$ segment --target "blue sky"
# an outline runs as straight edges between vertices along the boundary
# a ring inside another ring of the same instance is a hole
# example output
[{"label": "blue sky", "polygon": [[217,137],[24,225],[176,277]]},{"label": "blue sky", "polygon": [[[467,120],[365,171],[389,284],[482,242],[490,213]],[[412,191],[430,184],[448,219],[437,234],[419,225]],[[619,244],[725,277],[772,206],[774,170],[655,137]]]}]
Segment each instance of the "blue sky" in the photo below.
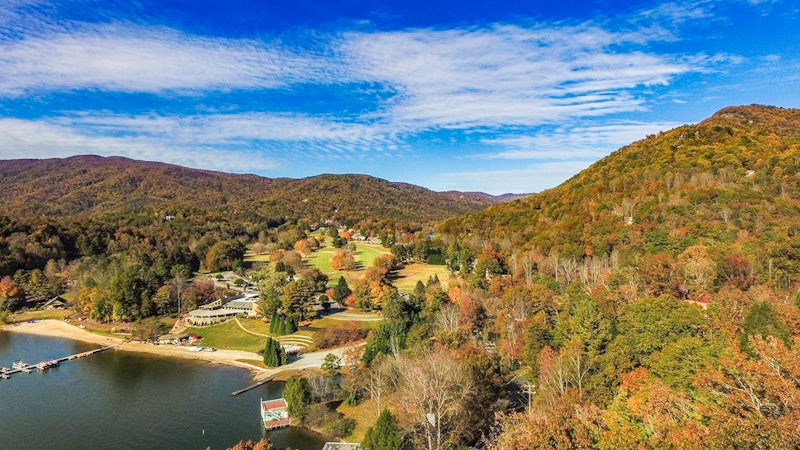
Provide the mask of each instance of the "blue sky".
[{"label": "blue sky", "polygon": [[363,173],[438,189],[493,192],[537,192],[556,185],[621,146],[661,130],[699,121],[725,106],[756,103],[800,107],[800,11],[795,0],[707,0],[663,2],[561,0],[557,2],[318,0],[262,1],[226,0],[161,1],[5,0],[0,8],[0,159],[61,157],[78,154],[117,155],[231,172],[253,173],[270,177],[299,177],[325,173]]}]

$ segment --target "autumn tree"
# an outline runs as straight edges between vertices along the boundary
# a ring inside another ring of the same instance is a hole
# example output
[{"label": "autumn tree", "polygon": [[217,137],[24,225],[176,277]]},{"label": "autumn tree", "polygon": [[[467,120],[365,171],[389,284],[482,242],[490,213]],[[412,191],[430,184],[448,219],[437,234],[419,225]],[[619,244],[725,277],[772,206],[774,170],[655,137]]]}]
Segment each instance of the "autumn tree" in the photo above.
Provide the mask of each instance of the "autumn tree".
[{"label": "autumn tree", "polygon": [[781,320],[772,306],[766,300],[753,305],[744,320],[742,333],[740,336],[740,348],[747,354],[753,354],[753,350],[749,344],[749,339],[753,336],[773,336],[783,341],[786,346],[791,345],[791,340],[789,331],[786,326]]},{"label": "autumn tree", "polygon": [[340,248],[335,251],[331,260],[331,267],[336,270],[343,271],[352,270],[356,268],[356,264],[354,256],[352,251],[344,248]]},{"label": "autumn tree", "polygon": [[238,240],[224,240],[216,243],[206,252],[205,265],[206,269],[213,272],[223,270],[230,270],[241,264],[246,250],[246,246]]},{"label": "autumn tree", "polygon": [[244,441],[240,441],[229,450],[274,450],[275,448],[269,440],[263,438],[256,442],[250,440]]},{"label": "autumn tree", "polygon": [[616,396],[604,415],[599,447],[603,449],[635,448],[646,449],[675,448],[707,448],[704,438],[708,433],[708,429],[696,419],[699,413],[690,398],[681,392],[675,392],[643,368],[638,368],[624,375]]},{"label": "autumn tree", "polygon": [[304,256],[308,256],[311,252],[312,249],[310,243],[305,239],[301,239],[294,243],[293,247],[295,251]]},{"label": "autumn tree", "polygon": [[531,411],[501,415],[497,432],[488,442],[487,450],[507,450],[552,448],[559,449],[585,449],[594,447],[594,439],[598,426],[600,412],[596,408],[589,406],[576,406],[573,399],[568,396],[545,408],[538,408]]},{"label": "autumn tree", "polygon": [[700,374],[698,384],[711,402],[704,412],[710,434],[706,442],[710,448],[796,448],[800,446],[800,428],[796,427],[800,420],[800,357],[796,349],[788,349],[781,339],[771,336],[753,335],[749,340],[752,357],[745,354],[732,347],[730,353],[721,357],[719,367]]},{"label": "autumn tree", "polygon": [[0,310],[13,310],[20,302],[24,295],[22,291],[12,279],[10,276],[4,276],[0,281]]},{"label": "autumn tree", "polygon": [[300,277],[309,281],[312,285],[315,291],[319,292],[323,292],[326,288],[328,283],[328,276],[323,273],[316,267],[312,267],[299,272]]}]

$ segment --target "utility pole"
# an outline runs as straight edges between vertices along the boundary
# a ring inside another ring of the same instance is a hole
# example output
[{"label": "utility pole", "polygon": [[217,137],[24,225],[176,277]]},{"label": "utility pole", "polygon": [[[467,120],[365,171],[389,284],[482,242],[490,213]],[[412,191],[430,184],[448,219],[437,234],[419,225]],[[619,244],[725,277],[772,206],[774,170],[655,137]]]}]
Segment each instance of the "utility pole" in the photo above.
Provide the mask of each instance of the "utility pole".
[{"label": "utility pole", "polygon": [[532,396],[536,393],[535,389],[535,385],[529,381],[527,381],[523,390],[528,396],[528,414],[530,414],[532,409]]}]

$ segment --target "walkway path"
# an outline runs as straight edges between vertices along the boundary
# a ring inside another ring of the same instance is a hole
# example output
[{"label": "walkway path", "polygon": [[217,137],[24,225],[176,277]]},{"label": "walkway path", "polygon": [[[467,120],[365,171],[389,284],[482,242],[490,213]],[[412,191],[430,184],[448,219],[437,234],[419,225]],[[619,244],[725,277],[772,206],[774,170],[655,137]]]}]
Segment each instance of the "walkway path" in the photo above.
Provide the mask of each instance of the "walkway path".
[{"label": "walkway path", "polygon": [[308,347],[313,343],[313,339],[311,337],[297,334],[293,334],[280,336],[273,336],[259,333],[249,330],[242,325],[238,318],[234,318],[237,325],[244,331],[250,334],[262,337],[272,337],[282,344],[300,347],[304,348]]}]

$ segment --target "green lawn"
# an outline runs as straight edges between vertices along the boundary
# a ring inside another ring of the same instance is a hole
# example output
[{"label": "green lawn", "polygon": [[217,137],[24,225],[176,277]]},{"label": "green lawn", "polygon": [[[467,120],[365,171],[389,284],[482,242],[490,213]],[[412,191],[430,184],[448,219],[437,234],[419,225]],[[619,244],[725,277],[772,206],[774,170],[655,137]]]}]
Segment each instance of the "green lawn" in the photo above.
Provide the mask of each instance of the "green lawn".
[{"label": "green lawn", "polygon": [[346,440],[353,442],[362,442],[368,429],[374,425],[377,419],[374,402],[370,400],[361,402],[361,403],[355,406],[348,406],[343,402],[337,409],[337,411],[355,420],[356,426],[351,434]]},{"label": "green lawn", "polygon": [[329,286],[334,286],[340,276],[344,276],[349,282],[362,276],[361,272],[372,265],[374,260],[378,257],[385,254],[390,254],[389,249],[378,245],[361,242],[355,242],[356,248],[354,255],[359,268],[351,271],[338,271],[333,269],[329,263],[336,249],[332,246],[330,242],[326,242],[321,248],[313,252],[305,261],[310,265],[317,268],[330,278]]},{"label": "green lawn", "polygon": [[256,333],[265,334],[270,334],[269,329],[269,323],[265,322],[260,319],[240,318],[239,321],[246,329],[252,331]]},{"label": "green lawn", "polygon": [[243,350],[245,351],[256,352],[264,348],[266,338],[250,334],[240,329],[233,320],[224,323],[205,327],[190,327],[185,330],[186,333],[196,333],[203,338],[197,343],[203,346],[221,349]]},{"label": "green lawn", "polygon": [[248,248],[244,256],[243,262],[269,262],[269,254],[265,253],[260,255],[253,252],[251,248]]}]

